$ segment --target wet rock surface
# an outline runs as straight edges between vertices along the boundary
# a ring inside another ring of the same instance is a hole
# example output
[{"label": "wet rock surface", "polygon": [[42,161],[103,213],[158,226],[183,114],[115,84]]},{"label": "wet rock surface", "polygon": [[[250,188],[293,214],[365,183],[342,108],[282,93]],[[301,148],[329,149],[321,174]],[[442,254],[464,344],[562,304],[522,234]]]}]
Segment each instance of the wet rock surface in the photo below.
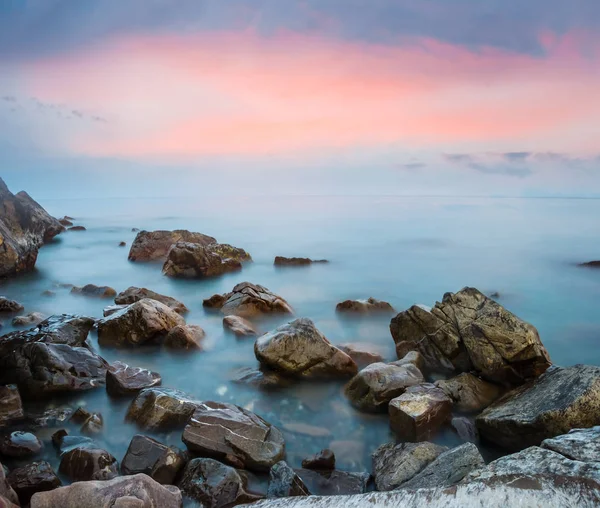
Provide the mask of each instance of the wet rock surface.
[{"label": "wet rock surface", "polygon": [[165,305],[155,300],[147,299],[142,299],[99,321],[98,326],[98,340],[101,345],[139,345],[162,338],[175,326],[185,324],[185,320],[177,313]]},{"label": "wet rock surface", "polygon": [[173,486],[162,486],[143,473],[133,476],[120,477],[105,481],[88,481],[80,482],[48,492],[38,494],[33,498],[31,508],[81,508],[85,507],[104,508],[120,507],[125,508],[181,508],[182,498],[180,490]]},{"label": "wet rock surface", "polygon": [[463,373],[451,379],[437,381],[435,384],[447,394],[453,401],[456,409],[462,412],[469,413],[480,412],[501,396],[504,391],[501,387],[495,384],[487,382],[469,373]]},{"label": "wet rock surface", "polygon": [[171,329],[165,338],[164,343],[165,346],[171,349],[190,349],[203,350],[203,340],[205,337],[205,332],[199,325],[178,325]]},{"label": "wet rock surface", "polygon": [[282,376],[275,372],[266,370],[255,369],[247,367],[236,369],[232,374],[231,378],[232,382],[239,384],[251,386],[264,390],[274,390],[288,386],[292,384],[292,380]]},{"label": "wet rock surface", "polygon": [[220,309],[223,314],[228,315],[235,315],[246,318],[250,318],[270,313],[281,314],[293,314],[293,310],[286,300],[273,293],[265,287],[247,282],[243,282],[234,286],[231,292],[223,295],[215,295],[208,299],[204,300],[203,305],[206,307]]},{"label": "wet rock surface", "polygon": [[281,432],[256,414],[232,404],[213,402],[204,402],[199,404],[184,430],[182,440],[191,452],[227,462],[236,467],[240,467],[258,471],[265,471],[284,457],[284,440]]},{"label": "wet rock surface", "polygon": [[294,471],[313,495],[330,496],[343,496],[363,493],[367,491],[367,487],[370,476],[368,473],[347,472],[335,470],[333,471],[319,471],[308,469],[298,469]]},{"label": "wet rock surface", "polygon": [[271,467],[269,474],[269,481],[267,495],[268,498],[276,498],[302,496],[309,496],[310,492],[298,475],[294,471],[285,461],[280,461]]},{"label": "wet rock surface", "polygon": [[542,344],[536,328],[523,321],[474,288],[465,288],[456,293],[446,293],[441,303],[437,302],[430,312],[416,305],[392,318],[390,329],[397,346],[401,351],[408,347],[421,352],[430,370],[467,372],[474,371],[489,381],[507,384],[518,385],[543,373],[550,365],[549,355]]},{"label": "wet rock surface", "polygon": [[172,297],[160,294],[146,288],[141,288],[132,286],[117,295],[114,300],[116,305],[129,305],[141,300],[148,298],[149,299],[159,301],[173,310],[178,313],[181,314],[188,312],[187,307],[181,302]]},{"label": "wet rock surface", "polygon": [[159,230],[157,231],[139,231],[131,246],[128,258],[131,261],[143,261],[164,260],[172,246],[180,241],[203,245],[207,245],[216,243],[216,239],[212,237],[199,233],[190,232],[186,230],[177,230],[171,231]]},{"label": "wet rock surface", "polygon": [[24,413],[21,398],[16,385],[9,385],[7,386],[0,386],[0,427],[6,426],[18,421],[24,417]]},{"label": "wet rock surface", "polygon": [[40,342],[51,344],[65,344],[71,346],[82,346],[86,344],[86,340],[89,332],[93,327],[95,322],[94,319],[82,316],[66,314],[52,316],[40,323],[35,327],[28,330],[13,332],[4,336],[0,337],[0,351],[9,351],[25,343]]},{"label": "wet rock surface", "polygon": [[113,396],[125,396],[137,393],[143,389],[161,385],[162,380],[160,374],[138,367],[131,366],[119,361],[115,361],[108,369],[106,375],[106,388],[108,393]]},{"label": "wet rock surface", "polygon": [[170,250],[163,268],[163,272],[166,276],[178,278],[202,278],[218,276],[226,273],[238,271],[242,268],[242,262],[251,258],[243,249],[237,249],[227,245],[213,244],[206,246],[178,241]]},{"label": "wet rock surface", "polygon": [[394,313],[394,308],[387,302],[378,300],[372,297],[365,300],[348,300],[338,303],[336,307],[336,311],[342,313],[366,314],[381,313]]},{"label": "wet rock surface", "polygon": [[134,422],[141,428],[152,430],[169,430],[174,428],[183,427],[188,421],[194,412],[199,403],[191,398],[183,392],[174,389],[154,387],[142,390],[132,402],[127,413],[126,419]]},{"label": "wet rock surface", "polygon": [[105,450],[97,448],[78,447],[70,450],[62,454],[59,469],[59,473],[68,477],[71,481],[110,480],[118,475],[118,462],[112,455]]},{"label": "wet rock surface", "polygon": [[482,437],[509,450],[517,450],[540,444],[545,439],[566,433],[573,428],[587,428],[600,424],[600,367],[580,365],[566,368],[553,367],[535,381],[514,390],[495,402],[476,418],[476,423]]},{"label": "wet rock surface", "polygon": [[325,449],[312,456],[307,458],[302,461],[302,468],[306,469],[319,470],[335,470],[335,456],[333,450]]},{"label": "wet rock surface", "polygon": [[33,433],[20,431],[15,431],[0,437],[0,454],[6,457],[21,458],[31,457],[36,455],[41,452],[43,445],[41,441]]},{"label": "wet rock surface", "polygon": [[80,294],[84,296],[94,297],[101,298],[108,298],[113,297],[117,294],[116,290],[110,287],[106,286],[99,286],[92,284],[87,284],[86,286],[80,287],[75,286],[71,289],[71,293],[76,294]]},{"label": "wet rock surface", "polygon": [[223,318],[223,327],[230,331],[235,335],[239,337],[250,337],[257,336],[258,333],[254,326],[247,320],[239,316],[235,316],[231,315]]},{"label": "wet rock surface", "polygon": [[38,462],[34,462],[23,467],[13,469],[7,476],[7,480],[9,484],[16,493],[22,505],[27,505],[32,497],[35,493],[53,490],[62,484],[60,480],[50,465],[43,460]]}]

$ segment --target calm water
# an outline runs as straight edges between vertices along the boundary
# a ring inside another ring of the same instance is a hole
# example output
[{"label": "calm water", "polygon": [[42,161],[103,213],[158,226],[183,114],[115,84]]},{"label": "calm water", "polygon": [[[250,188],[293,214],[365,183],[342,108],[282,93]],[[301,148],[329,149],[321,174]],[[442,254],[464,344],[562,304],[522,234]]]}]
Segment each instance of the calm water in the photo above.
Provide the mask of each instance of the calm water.
[{"label": "calm water", "polygon": [[[223,332],[221,316],[204,312],[202,300],[216,293],[228,292],[236,283],[246,280],[263,285],[287,299],[299,316],[311,318],[332,343],[359,341],[378,344],[393,361],[393,342],[388,329],[389,317],[357,320],[336,316],[335,304],[345,299],[374,297],[391,302],[400,311],[415,303],[432,304],[444,294],[470,284],[485,292],[499,291],[501,304],[536,326],[554,362],[563,366],[582,362],[600,365],[600,272],[576,267],[577,262],[600,258],[600,200],[359,197],[216,198],[212,199],[79,200],[41,201],[53,216],[71,215],[88,228],[87,232],[68,232],[41,250],[35,273],[2,283],[2,293],[25,304],[27,312],[78,313],[100,318],[107,301],[71,295],[68,290],[55,287],[57,283],[110,285],[119,291],[135,284],[181,299],[188,307],[187,323],[200,325],[207,331],[207,352],[176,354],[150,349],[121,350],[97,348],[108,361],[120,360],[159,371],[165,386],[179,388],[200,399],[228,401],[251,409],[277,426],[299,421],[320,427],[328,435],[313,437],[285,432],[289,464],[298,467],[303,456],[331,446],[336,453],[340,470],[370,470],[370,453],[379,445],[393,439],[385,416],[364,415],[353,410],[342,395],[342,383],[302,384],[271,394],[231,383],[231,372],[240,367],[256,366],[252,340],[239,340]],[[130,229],[188,229],[205,233],[249,251],[255,260],[241,272],[206,281],[175,281],[162,276],[160,265],[128,263],[127,254],[135,234]],[[106,431],[99,441],[121,461],[135,428],[122,421],[129,401],[114,402],[100,389],[60,401],[103,413]],[[275,269],[272,264],[275,255],[327,258],[332,263],[305,268]],[[156,437],[182,447],[179,432]],[[452,433],[442,433],[437,440],[447,444],[459,443]],[[263,332],[280,322],[261,322]],[[51,449],[47,454],[54,467],[59,463]],[[40,296],[48,288],[57,292],[55,297]],[[119,241],[127,241],[127,248],[118,247]]]}]

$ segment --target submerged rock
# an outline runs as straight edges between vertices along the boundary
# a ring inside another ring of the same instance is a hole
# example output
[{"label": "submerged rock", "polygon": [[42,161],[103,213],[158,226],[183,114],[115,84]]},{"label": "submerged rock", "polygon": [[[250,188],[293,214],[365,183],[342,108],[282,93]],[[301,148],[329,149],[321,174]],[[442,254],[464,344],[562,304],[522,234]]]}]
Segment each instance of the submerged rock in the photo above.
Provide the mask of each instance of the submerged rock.
[{"label": "submerged rock", "polygon": [[147,299],[142,299],[103,319],[98,322],[98,340],[101,345],[139,345],[166,336],[169,331],[176,326],[185,324],[185,320],[169,307],[155,300]]},{"label": "submerged rock", "polygon": [[0,427],[7,426],[12,424],[20,420],[24,417],[24,413],[21,398],[18,389],[16,385],[8,385],[6,386],[0,386]]},{"label": "submerged rock", "polygon": [[565,368],[553,367],[535,381],[514,390],[498,400],[477,417],[476,424],[482,436],[494,443],[510,450],[518,450],[529,446],[538,445],[545,439],[566,433],[573,428],[584,428],[600,425],[600,367],[581,365]]},{"label": "submerged rock", "polygon": [[16,301],[8,299],[5,297],[0,297],[0,313],[14,313],[22,311],[24,308],[24,306]]},{"label": "submerged rock", "polygon": [[132,286],[117,295],[114,300],[116,305],[129,305],[141,300],[148,298],[149,299],[159,301],[179,314],[184,314],[189,311],[184,304],[174,298],[160,294],[146,288],[141,288]]},{"label": "submerged rock", "polygon": [[325,449],[312,456],[307,458],[302,461],[302,468],[308,469],[319,470],[335,470],[335,456],[333,450]]},{"label": "submerged rock", "polygon": [[121,472],[125,475],[132,475],[140,473],[146,474],[159,483],[164,484],[174,484],[175,479],[186,463],[186,458],[181,450],[174,447],[169,447],[152,438],[141,435],[135,435],[131,441],[121,464]]},{"label": "submerged rock", "polygon": [[346,384],[345,393],[355,408],[368,412],[387,411],[389,401],[399,396],[410,386],[422,383],[424,379],[422,373],[411,363],[404,365],[397,365],[381,363],[373,363],[362,370]]},{"label": "submerged rock", "polygon": [[35,456],[42,450],[43,446],[42,442],[32,433],[20,431],[15,431],[0,438],[0,454],[7,457],[20,458]]},{"label": "submerged rock", "polygon": [[504,391],[500,386],[485,381],[469,373],[463,373],[451,379],[437,381],[435,384],[447,394],[453,401],[457,410],[463,412],[469,413],[480,412],[501,396]]},{"label": "submerged rock", "polygon": [[385,313],[390,313],[394,312],[394,308],[387,302],[378,300],[371,297],[366,300],[347,300],[337,304],[336,309],[337,312],[348,313],[362,314]]},{"label": "submerged rock", "polygon": [[47,318],[44,314],[37,312],[32,312],[25,315],[17,316],[12,319],[12,325],[16,327],[21,326],[29,326],[39,324]]},{"label": "submerged rock", "polygon": [[96,297],[101,298],[109,298],[114,296],[117,294],[116,290],[110,287],[106,286],[97,286],[93,284],[87,284],[86,286],[80,287],[75,286],[71,289],[71,293],[76,294],[80,294],[84,296]]},{"label": "submerged rock", "polygon": [[70,231],[86,231],[86,229],[84,226],[78,225],[76,226],[72,226],[67,228],[69,232]]},{"label": "submerged rock", "polygon": [[[367,473],[347,472],[334,470],[335,471],[319,471],[307,469],[298,469],[294,471],[312,494],[325,496],[345,496],[355,494],[360,494],[366,492],[370,475]],[[326,499],[333,499],[330,497]]]},{"label": "submerged rock", "polygon": [[62,483],[52,468],[50,464],[44,461],[34,462],[23,467],[15,468],[8,474],[7,479],[8,483],[16,493],[20,502],[23,506],[27,505],[34,494],[52,490],[62,485]]},{"label": "submerged rock", "polygon": [[139,231],[131,246],[128,258],[131,261],[141,261],[164,260],[172,246],[179,241],[202,245],[207,245],[216,243],[216,239],[212,237],[199,233],[190,232],[186,230],[180,230],[170,231],[160,230],[158,231]]},{"label": "submerged rock", "polygon": [[162,381],[160,374],[149,370],[137,367],[133,367],[117,360],[108,369],[106,375],[106,388],[108,393],[113,396],[123,396],[136,394],[143,389],[160,385]]},{"label": "submerged rock", "polygon": [[254,327],[249,321],[243,318],[238,316],[231,315],[223,318],[223,327],[229,330],[235,335],[239,337],[246,337],[257,336],[258,334],[257,330]]},{"label": "submerged rock", "polygon": [[234,287],[232,292],[222,295],[215,295],[208,299],[204,300],[203,305],[210,308],[219,308],[224,315],[236,315],[241,317],[250,318],[266,314],[274,313],[281,314],[293,314],[293,311],[289,304],[281,297],[273,293],[265,287],[247,282],[242,282]]},{"label": "submerged rock", "polygon": [[169,430],[174,428],[183,427],[188,421],[194,412],[199,402],[192,399],[186,394],[178,390],[160,387],[154,387],[142,390],[132,402],[127,412],[126,419],[135,422],[139,427],[151,430]]},{"label": "submerged rock", "polygon": [[329,377],[344,377],[356,374],[357,367],[354,361],[347,355],[332,345],[316,327],[310,319],[301,318],[284,325],[260,337],[256,340],[254,349],[256,357],[263,366],[292,377],[316,378]]},{"label": "submerged rock", "polygon": [[122,242],[119,242],[118,246],[121,247],[125,247],[127,245],[125,241],[120,241]]},{"label": "submerged rock", "polygon": [[268,498],[283,498],[299,496],[309,496],[310,492],[301,479],[285,461],[280,461],[271,467],[269,474],[269,481],[267,495]]},{"label": "submerged rock", "polygon": [[274,266],[306,266],[315,263],[323,264],[324,263],[328,263],[328,260],[323,259],[319,260],[313,260],[309,258],[295,257],[290,257],[276,256],[274,260]]},{"label": "submerged rock", "polygon": [[265,390],[276,389],[288,386],[291,384],[291,380],[282,376],[274,371],[255,369],[247,367],[243,367],[234,371],[231,378],[232,382],[250,386]]},{"label": "submerged rock", "polygon": [[118,462],[112,455],[105,450],[96,448],[78,447],[68,451],[62,455],[59,467],[59,473],[68,477],[71,481],[110,480],[118,475]]},{"label": "submerged rock", "polygon": [[178,242],[170,249],[162,273],[170,277],[183,278],[201,278],[217,276],[227,273],[237,271],[242,268],[241,262],[251,258],[243,249],[236,249],[227,245],[213,244],[205,246],[197,244],[182,242]]},{"label": "submerged rock", "polygon": [[368,343],[347,343],[336,346],[353,359],[359,368],[363,368],[373,363],[383,362],[383,356],[376,345]]},{"label": "submerged rock", "polygon": [[105,481],[83,481],[48,492],[36,494],[32,500],[31,508],[81,508],[85,507],[106,508],[143,508],[180,508],[182,504],[182,498],[180,490],[173,486],[163,486],[153,480],[145,474],[138,474],[134,476],[120,477]]},{"label": "submerged rock", "polygon": [[172,349],[203,349],[202,343],[205,336],[204,330],[199,325],[178,325],[170,330],[164,341],[164,345]]},{"label": "submerged rock", "polygon": [[582,263],[579,264],[580,267],[591,268],[596,268],[596,269],[600,268],[600,260],[593,260],[595,261],[591,261]]},{"label": "submerged rock", "polygon": [[476,372],[489,381],[512,385],[518,385],[543,373],[550,364],[549,356],[541,342],[536,328],[523,321],[474,288],[465,288],[456,293],[446,293],[441,303],[437,303],[430,311],[414,306],[392,318],[390,329],[398,350],[403,352],[408,348],[419,351],[424,357],[429,369],[439,371]]},{"label": "submerged rock", "polygon": [[260,417],[249,411],[232,404],[213,402],[204,402],[198,405],[183,432],[182,440],[192,452],[227,462],[235,466],[260,471],[267,470],[284,457],[284,440],[280,431]]}]

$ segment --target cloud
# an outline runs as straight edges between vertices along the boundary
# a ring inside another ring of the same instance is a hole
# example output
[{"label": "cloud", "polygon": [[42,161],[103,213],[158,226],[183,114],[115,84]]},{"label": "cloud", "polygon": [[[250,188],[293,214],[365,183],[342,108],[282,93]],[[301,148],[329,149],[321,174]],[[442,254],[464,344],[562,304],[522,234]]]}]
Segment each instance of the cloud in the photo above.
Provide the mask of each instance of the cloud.
[{"label": "cloud", "polygon": [[410,163],[398,164],[397,168],[407,170],[412,171],[420,169],[427,167],[427,164],[422,162],[408,162]]},{"label": "cloud", "polygon": [[12,96],[3,96],[2,99],[3,100],[7,102],[10,102],[15,103],[17,101],[16,97]]},{"label": "cloud", "polygon": [[533,171],[528,166],[518,166],[510,164],[505,164],[485,163],[475,162],[467,165],[469,168],[484,174],[497,175],[504,175],[513,177],[524,178],[532,175]]},{"label": "cloud", "polygon": [[[2,99],[12,106],[8,109],[12,112],[20,112],[29,116],[35,112],[43,114],[48,114],[60,119],[74,119],[86,121],[101,122],[108,122],[105,118],[96,114],[91,114],[77,109],[73,109],[66,105],[62,104],[47,102],[42,101],[36,97],[30,97],[26,100],[22,99],[19,100],[16,96],[3,96]],[[13,107],[18,105],[19,109]]]},{"label": "cloud", "polygon": [[520,162],[525,160],[531,156],[531,152],[508,152],[503,154],[503,156],[507,161],[512,162]]}]

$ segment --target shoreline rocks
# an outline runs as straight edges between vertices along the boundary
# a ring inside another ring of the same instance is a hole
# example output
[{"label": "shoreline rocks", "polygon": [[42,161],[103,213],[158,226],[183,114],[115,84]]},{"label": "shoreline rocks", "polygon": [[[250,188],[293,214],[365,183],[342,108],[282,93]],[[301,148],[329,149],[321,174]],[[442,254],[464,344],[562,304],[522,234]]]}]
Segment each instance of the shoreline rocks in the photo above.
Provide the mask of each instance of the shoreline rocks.
[{"label": "shoreline rocks", "polygon": [[160,374],[149,370],[137,367],[133,367],[120,361],[117,361],[108,367],[106,375],[106,389],[109,394],[113,396],[125,396],[138,393],[143,389],[159,386],[162,382]]},{"label": "shoreline rocks", "polygon": [[155,300],[167,306],[179,314],[184,314],[188,312],[188,308],[181,302],[172,297],[160,294],[146,288],[142,288],[131,286],[114,297],[114,301],[116,305],[129,305],[137,302],[143,299],[148,299]]},{"label": "shoreline rocks", "polygon": [[482,411],[486,408],[501,396],[504,390],[499,386],[485,381],[469,373],[462,373],[457,376],[447,380],[439,380],[434,384],[442,390],[452,399],[457,410],[466,413],[473,413]]},{"label": "shoreline rocks", "polygon": [[50,491],[62,485],[61,481],[58,477],[49,463],[44,461],[37,461],[29,464],[23,467],[15,468],[8,474],[6,478],[9,484],[16,493],[21,504],[25,506],[29,503],[33,495],[40,492]]},{"label": "shoreline rocks", "polygon": [[237,249],[228,245],[216,244],[204,245],[182,242],[177,242],[170,250],[162,270],[164,275],[175,278],[205,278],[219,276],[224,274],[241,270],[243,261],[250,261],[250,256],[242,249]]},{"label": "shoreline rocks", "polygon": [[17,301],[11,300],[5,297],[0,297],[0,313],[15,313],[24,310],[24,306]]},{"label": "shoreline rocks", "polygon": [[78,447],[70,450],[62,454],[58,472],[67,477],[74,482],[100,480],[110,480],[118,476],[118,462],[112,455],[105,450],[98,448]]},{"label": "shoreline rocks", "polygon": [[243,282],[235,285],[231,292],[221,295],[214,295],[210,298],[203,301],[204,307],[218,309],[225,315],[233,315],[245,318],[251,318],[270,313],[281,314],[293,314],[293,310],[286,300],[279,296],[273,293],[265,287],[247,282]]},{"label": "shoreline rocks", "polygon": [[387,302],[378,300],[372,297],[371,297],[366,300],[346,300],[336,305],[336,312],[340,313],[359,314],[374,314],[391,313],[395,312],[394,308]]},{"label": "shoreline rocks", "polygon": [[80,287],[75,286],[71,288],[71,293],[75,294],[79,294],[84,296],[100,298],[109,298],[113,297],[117,294],[116,290],[110,287],[106,286],[97,286],[93,284],[87,284],[86,286]]},{"label": "shoreline rocks", "polygon": [[205,337],[205,332],[199,325],[177,325],[169,331],[164,341],[165,347],[178,350],[187,349],[203,350],[202,342]]},{"label": "shoreline rocks", "polygon": [[202,245],[206,245],[213,244],[217,242],[215,238],[200,233],[196,233],[185,230],[176,230],[172,231],[160,230],[155,231],[139,231],[132,243],[128,257],[129,261],[136,261],[141,262],[159,260],[165,260],[169,251],[173,245],[180,241],[185,242]]},{"label": "shoreline rocks", "polygon": [[133,437],[129,445],[121,464],[121,473],[124,475],[132,475],[143,473],[147,475],[160,484],[173,485],[176,478],[186,464],[186,458],[181,450],[175,447],[169,447],[152,438],[138,434]]},{"label": "shoreline rocks", "polygon": [[250,337],[257,336],[258,332],[251,322],[239,316],[231,315],[223,317],[223,324],[224,328],[230,331],[238,337]]},{"label": "shoreline rocks", "polygon": [[153,387],[142,390],[131,403],[126,414],[126,420],[134,422],[141,428],[153,431],[161,431],[181,428],[185,426],[200,402],[194,400],[182,391],[161,387]]}]

